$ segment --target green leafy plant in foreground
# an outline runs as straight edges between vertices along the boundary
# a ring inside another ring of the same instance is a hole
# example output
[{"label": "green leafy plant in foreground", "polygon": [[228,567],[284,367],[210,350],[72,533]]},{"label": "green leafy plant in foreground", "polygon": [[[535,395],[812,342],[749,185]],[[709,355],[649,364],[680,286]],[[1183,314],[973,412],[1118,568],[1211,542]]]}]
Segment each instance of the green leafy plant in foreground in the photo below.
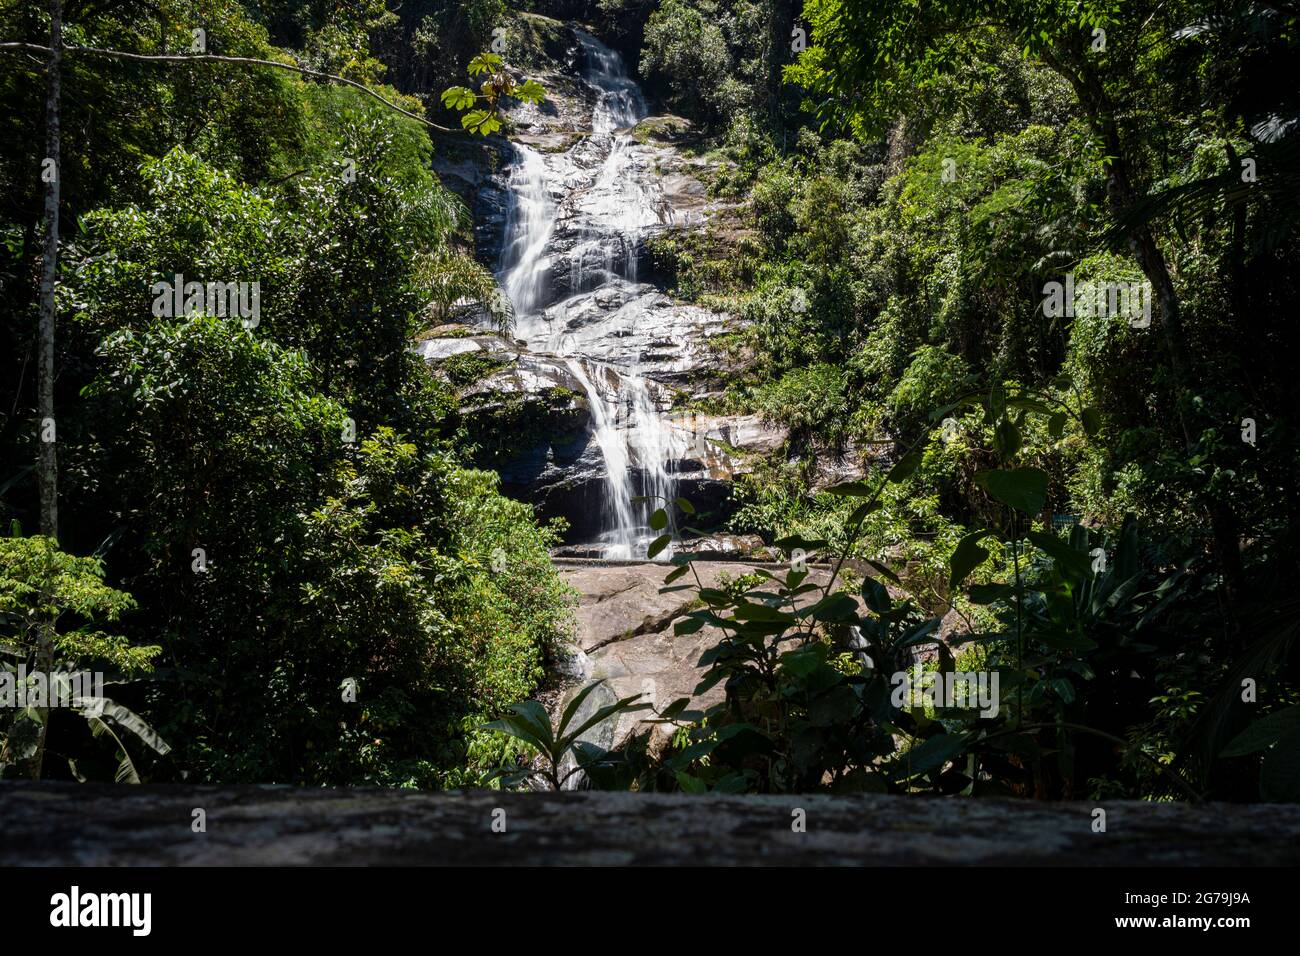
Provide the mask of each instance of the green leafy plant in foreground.
[{"label": "green leafy plant in foreground", "polygon": [[[53,540],[43,536],[0,538],[0,672],[9,686],[17,686],[20,664],[45,675],[48,696],[70,700],[70,709],[88,721],[93,737],[111,737],[120,756],[115,780],[139,784],[141,776],[119,732],[124,731],[158,755],[166,755],[171,748],[144,719],[119,702],[81,690],[79,697],[68,673],[93,665],[109,665],[128,678],[149,673],[161,647],[136,646],[97,627],[98,622],[113,622],[136,604],[130,595],[104,585],[102,562],[61,552]],[[45,753],[50,713],[47,707],[28,706],[8,712],[0,706],[0,776],[19,772],[38,778]],[[78,779],[82,778],[72,757],[68,757],[69,769]]]},{"label": "green leafy plant in foreground", "polygon": [[481,53],[471,60],[467,70],[471,77],[483,76],[478,93],[466,86],[454,86],[447,89],[440,95],[443,106],[462,113],[461,122],[465,130],[487,136],[499,130],[501,126],[498,110],[503,98],[511,97],[525,103],[540,104],[545,96],[545,89],[531,78],[519,83],[506,68],[503,58],[495,53]]},{"label": "green leafy plant in foreground", "polygon": [[1265,751],[1260,768],[1259,788],[1261,796],[1267,801],[1286,802],[1300,801],[1300,706],[1291,706],[1274,712],[1258,720],[1229,742],[1219,756],[1225,758],[1243,757]]},{"label": "green leafy plant in foreground", "polygon": [[[583,720],[576,720],[584,702],[604,682],[596,681],[582,688],[568,703],[554,726],[546,709],[540,702],[530,700],[514,705],[510,715],[483,725],[486,729],[495,730],[518,739],[536,751],[542,760],[542,767],[501,772],[507,783],[516,784],[534,776],[541,776],[552,789],[559,791],[568,779],[591,768],[606,759],[606,753],[580,740],[582,734],[617,714],[648,709],[650,704],[637,703],[641,694],[624,698],[598,708]],[[566,765],[571,758],[574,766]]]},{"label": "green leafy plant in foreground", "polygon": [[[1044,416],[1050,433],[1060,437],[1071,419],[1088,436],[1101,427],[1095,412],[1038,394],[995,387],[935,413],[934,422],[963,404],[982,408],[998,465],[975,476],[1001,517],[969,532],[950,556],[949,606],[965,621],[955,596],[989,608],[996,628],[940,634],[941,618],[923,613],[897,572],[876,561],[856,592],[846,589],[840,575],[867,518],[881,507],[885,486],[907,480],[919,465],[924,435],[884,473],[832,487],[829,493],[856,501],[845,545],[833,556],[825,583],[816,583],[806,561],[828,544],[791,535],[774,543],[790,562],[784,573],[760,567],[758,577],[709,588],[695,570],[696,554],[675,555],[661,591],[694,591],[699,603],[673,624],[677,637],[713,628],[722,635],[699,659],[706,671],[690,698],[680,698],[657,713],[655,721],[671,730],[672,745],[654,756],[644,744],[627,745],[621,754],[585,754],[593,784],[705,792],[800,792],[814,790],[1069,797],[1091,766],[1079,767],[1080,739],[1097,740],[1127,761],[1148,763],[1171,790],[1198,797],[1187,781],[1154,760],[1089,704],[1090,695],[1104,702],[1128,691],[1123,683],[1137,669],[1150,670],[1151,647],[1140,637],[1178,596],[1183,576],[1177,571],[1157,583],[1139,566],[1136,524],[1126,523],[1107,563],[1105,534],[1076,526],[1062,539],[1042,517],[1050,495],[1050,476],[1020,456],[1029,417]],[[948,701],[941,690],[927,699],[898,694],[900,674],[920,673],[916,650],[932,647],[931,681],[951,682],[977,698]],[[666,549],[677,534],[696,532],[677,523],[695,510],[679,499],[654,512],[649,525],[661,533],[650,546],[651,556]],[[539,705],[532,705],[527,731],[555,765],[577,734],[542,736],[551,729]],[[980,542],[992,536],[1001,539],[1011,562],[1001,581],[966,584],[989,555]],[[721,685],[725,699],[703,711],[690,711],[692,700]],[[959,667],[953,650],[965,644],[986,674]]]}]

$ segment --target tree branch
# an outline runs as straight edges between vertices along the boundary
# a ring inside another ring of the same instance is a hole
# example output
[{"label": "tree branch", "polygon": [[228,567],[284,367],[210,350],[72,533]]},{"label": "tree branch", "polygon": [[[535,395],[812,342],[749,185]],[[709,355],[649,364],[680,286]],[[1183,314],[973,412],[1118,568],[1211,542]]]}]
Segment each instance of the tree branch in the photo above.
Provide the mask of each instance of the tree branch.
[{"label": "tree branch", "polygon": [[[280,69],[311,77],[340,83],[362,91],[397,112],[441,132],[454,133],[458,131],[434,123],[397,105],[374,90],[356,81],[332,74],[271,60],[210,54],[140,54],[99,48],[68,45],[63,47],[64,53],[82,53],[120,59],[145,62],[189,63],[208,62],[266,66]],[[49,48],[38,44],[22,42],[2,42],[0,46],[0,51],[10,50],[49,53]]]}]

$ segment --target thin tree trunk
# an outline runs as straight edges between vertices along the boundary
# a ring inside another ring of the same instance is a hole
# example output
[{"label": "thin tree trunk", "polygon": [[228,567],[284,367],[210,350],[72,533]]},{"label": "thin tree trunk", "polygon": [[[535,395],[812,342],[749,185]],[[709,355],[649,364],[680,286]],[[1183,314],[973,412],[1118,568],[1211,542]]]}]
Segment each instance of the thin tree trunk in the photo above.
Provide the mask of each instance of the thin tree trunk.
[{"label": "thin tree trunk", "polygon": [[[51,34],[47,76],[46,125],[46,159],[53,165],[43,164],[46,181],[44,212],[45,225],[38,337],[38,477],[40,502],[39,529],[41,534],[55,540],[58,536],[57,451],[54,401],[55,349],[55,288],[58,260],[60,170],[60,92],[62,37],[62,0],[50,0]],[[38,670],[45,675],[48,689],[53,670],[53,621],[42,621],[38,626],[36,662]],[[41,724],[39,743],[29,769],[32,779],[40,779],[49,717],[48,707],[38,711]]]}]

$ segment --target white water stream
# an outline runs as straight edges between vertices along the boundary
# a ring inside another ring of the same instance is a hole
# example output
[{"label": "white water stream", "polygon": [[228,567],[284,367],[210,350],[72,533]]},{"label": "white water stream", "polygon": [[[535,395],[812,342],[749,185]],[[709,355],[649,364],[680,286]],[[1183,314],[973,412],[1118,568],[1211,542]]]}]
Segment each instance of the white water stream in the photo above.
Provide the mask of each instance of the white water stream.
[{"label": "white water stream", "polygon": [[[665,393],[633,363],[615,366],[582,353],[591,332],[617,334],[634,327],[642,317],[635,305],[620,308],[599,320],[619,328],[597,328],[580,337],[566,331],[567,304],[594,290],[637,281],[637,241],[646,229],[660,222],[652,178],[636,168],[635,141],[628,130],[646,115],[645,102],[636,83],[627,76],[620,55],[585,34],[579,34],[588,60],[584,78],[596,93],[590,135],[562,154],[544,154],[524,144],[513,144],[514,159],[509,176],[510,196],[498,275],[515,311],[515,334],[533,351],[559,355],[582,386],[591,409],[590,431],[603,459],[605,476],[599,542],[606,558],[644,557],[649,542],[657,535],[647,524],[651,511],[677,495],[671,463],[682,456],[681,440],[671,428],[660,404]],[[577,240],[560,249],[555,241],[558,216],[572,216],[577,224]],[[568,279],[562,284],[553,281],[561,273]]]}]

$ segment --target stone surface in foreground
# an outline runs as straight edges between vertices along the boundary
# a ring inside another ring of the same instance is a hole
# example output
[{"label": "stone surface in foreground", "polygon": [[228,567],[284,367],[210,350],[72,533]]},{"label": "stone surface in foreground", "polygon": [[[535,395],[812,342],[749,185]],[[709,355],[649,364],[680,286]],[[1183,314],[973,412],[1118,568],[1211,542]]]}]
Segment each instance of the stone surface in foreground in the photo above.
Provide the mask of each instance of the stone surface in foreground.
[{"label": "stone surface in foreground", "polygon": [[[186,787],[8,783],[0,786],[0,820],[5,821],[0,865],[145,865],[149,864],[346,865],[386,864],[525,865],[682,865],[910,865],[943,864],[1123,865],[1275,865],[1300,863],[1300,806],[1158,804],[1128,801],[1106,803],[1107,833],[1092,833],[1092,803],[1047,804],[869,795],[851,796],[736,797],[584,792],[562,794],[477,792],[449,793],[244,787]],[[192,809],[206,810],[207,833],[191,833]],[[806,811],[806,833],[791,832],[794,807]],[[492,832],[493,812],[504,809],[506,833]]]},{"label": "stone surface in foreground", "polygon": [[[582,683],[592,680],[606,681],[604,692],[589,699],[593,710],[618,698],[640,694],[659,709],[682,697],[692,697],[692,708],[701,710],[724,699],[721,684],[698,697],[692,692],[708,671],[698,664],[702,653],[722,639],[722,631],[709,625],[694,634],[674,635],[673,624],[689,610],[703,606],[694,588],[660,593],[665,578],[674,568],[672,564],[651,562],[573,562],[560,564],[561,576],[578,591],[576,646],[586,655]],[[748,562],[696,561],[692,566],[702,586],[716,588],[754,572],[757,565]],[[620,745],[647,714],[625,712],[599,726],[586,739],[608,750]],[[810,567],[808,582],[822,585],[830,578],[826,568]],[[800,604],[812,603],[818,593],[802,596]],[[695,584],[694,574],[677,583]]]}]

